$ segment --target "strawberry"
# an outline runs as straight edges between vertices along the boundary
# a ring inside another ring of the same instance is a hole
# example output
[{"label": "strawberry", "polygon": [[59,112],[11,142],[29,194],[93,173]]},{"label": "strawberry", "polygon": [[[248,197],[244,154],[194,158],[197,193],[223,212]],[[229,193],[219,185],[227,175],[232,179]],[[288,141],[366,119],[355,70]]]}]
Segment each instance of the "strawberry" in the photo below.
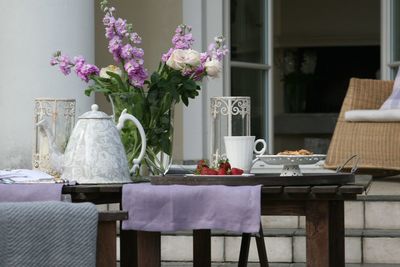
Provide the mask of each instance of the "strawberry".
[{"label": "strawberry", "polygon": [[231,170],[231,174],[234,175],[242,175],[244,171],[242,169],[236,168],[232,168]]},{"label": "strawberry", "polygon": [[208,173],[210,174],[208,175],[218,175],[218,171],[217,171],[213,169],[209,169]]},{"label": "strawberry", "polygon": [[201,172],[201,175],[218,175],[218,171],[215,170],[207,167],[208,168],[204,167]]},{"label": "strawberry", "polygon": [[208,168],[208,166],[205,160],[200,160],[197,165],[196,169],[195,174],[201,174],[203,168]]},{"label": "strawberry", "polygon": [[225,170],[225,168],[220,167],[218,170],[218,175],[226,175],[227,174],[227,170]]},{"label": "strawberry", "polygon": [[230,170],[231,168],[231,166],[229,162],[227,161],[229,160],[224,160],[226,161],[221,161],[219,162],[219,166],[220,170],[222,168],[226,171]]},{"label": "strawberry", "polygon": [[208,171],[211,170],[206,166],[202,167],[201,167],[200,171],[200,175],[208,175]]}]

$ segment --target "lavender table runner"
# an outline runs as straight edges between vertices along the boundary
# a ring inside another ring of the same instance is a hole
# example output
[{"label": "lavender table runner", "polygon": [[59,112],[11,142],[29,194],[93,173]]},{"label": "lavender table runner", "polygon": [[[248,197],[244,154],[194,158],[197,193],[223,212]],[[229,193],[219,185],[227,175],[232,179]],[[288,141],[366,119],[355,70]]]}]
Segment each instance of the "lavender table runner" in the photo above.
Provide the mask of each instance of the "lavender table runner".
[{"label": "lavender table runner", "polygon": [[62,184],[0,184],[0,202],[19,202],[42,201],[61,201],[61,196]]},{"label": "lavender table runner", "polygon": [[253,233],[259,231],[260,223],[261,185],[255,186],[239,186],[235,187],[215,185],[211,186],[197,186],[169,185],[165,186],[146,184],[128,184],[123,186],[122,197],[122,209],[129,212],[129,219],[124,221],[122,227],[126,230],[159,231],[171,231],[201,229],[217,229],[243,233]]}]

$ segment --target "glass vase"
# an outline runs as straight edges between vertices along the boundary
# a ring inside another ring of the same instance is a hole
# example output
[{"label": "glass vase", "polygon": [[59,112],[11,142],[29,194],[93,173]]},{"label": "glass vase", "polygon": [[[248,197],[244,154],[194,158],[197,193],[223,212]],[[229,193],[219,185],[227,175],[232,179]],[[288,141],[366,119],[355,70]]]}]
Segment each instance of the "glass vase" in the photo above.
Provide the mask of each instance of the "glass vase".
[{"label": "glass vase", "polygon": [[[174,122],[174,112],[175,102],[161,102],[157,110],[151,110],[147,104],[147,95],[141,92],[133,92],[131,93],[115,93],[108,96],[112,105],[114,121],[117,121],[122,111],[126,109],[128,113],[136,117],[142,125],[146,134],[147,145],[144,160],[142,161],[140,170],[134,175],[138,176],[157,175],[165,175],[168,171],[172,163]],[[141,147],[140,136],[137,128],[132,124],[128,124],[121,130],[121,139],[126,151],[128,161],[131,168],[133,159],[138,157]]]}]

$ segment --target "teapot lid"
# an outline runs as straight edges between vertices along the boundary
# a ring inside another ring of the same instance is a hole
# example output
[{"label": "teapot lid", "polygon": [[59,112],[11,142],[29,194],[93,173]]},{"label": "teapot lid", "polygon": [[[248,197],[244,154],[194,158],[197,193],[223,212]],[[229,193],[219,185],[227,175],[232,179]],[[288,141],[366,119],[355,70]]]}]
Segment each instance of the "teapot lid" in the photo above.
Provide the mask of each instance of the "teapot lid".
[{"label": "teapot lid", "polygon": [[111,119],[112,117],[103,112],[99,111],[98,112],[98,107],[99,108],[97,104],[93,104],[91,107],[91,111],[86,112],[79,117],[79,119]]}]

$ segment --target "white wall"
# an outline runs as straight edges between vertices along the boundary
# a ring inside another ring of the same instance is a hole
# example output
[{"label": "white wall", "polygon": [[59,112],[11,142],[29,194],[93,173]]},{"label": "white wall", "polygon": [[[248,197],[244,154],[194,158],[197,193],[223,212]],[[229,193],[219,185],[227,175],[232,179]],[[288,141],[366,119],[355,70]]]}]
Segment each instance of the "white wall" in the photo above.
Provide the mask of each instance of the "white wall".
[{"label": "white wall", "polygon": [[84,96],[83,91],[86,84],[73,74],[69,77],[64,77],[55,67],[51,67],[49,63],[52,53],[59,49],[70,55],[84,55],[89,62],[94,62],[94,23],[93,0],[42,0],[38,1],[26,0],[16,0],[12,1],[0,1],[0,9],[2,13],[0,17],[0,78],[0,168],[31,168],[31,162],[33,131],[33,119],[34,99],[38,97],[63,98],[74,98],[78,101],[76,114],[80,114],[88,110],[94,99]]},{"label": "white wall", "polygon": [[[224,91],[224,75],[217,79],[208,79],[203,82],[202,88],[199,96],[189,101],[189,106],[183,108],[183,160],[194,160],[205,159],[208,157],[210,134],[209,135],[210,127],[210,98],[214,96],[222,96]],[[201,51],[207,50],[208,44],[213,41],[215,36],[224,35],[224,12],[223,8],[225,0],[208,0],[204,1],[192,0],[185,0],[183,3],[183,22],[193,27],[192,32],[195,39],[194,49]]]}]

